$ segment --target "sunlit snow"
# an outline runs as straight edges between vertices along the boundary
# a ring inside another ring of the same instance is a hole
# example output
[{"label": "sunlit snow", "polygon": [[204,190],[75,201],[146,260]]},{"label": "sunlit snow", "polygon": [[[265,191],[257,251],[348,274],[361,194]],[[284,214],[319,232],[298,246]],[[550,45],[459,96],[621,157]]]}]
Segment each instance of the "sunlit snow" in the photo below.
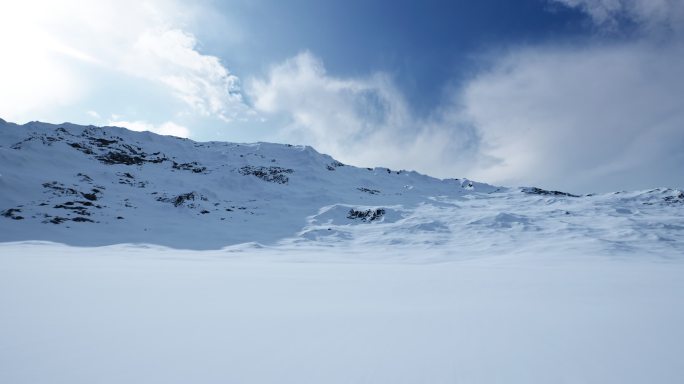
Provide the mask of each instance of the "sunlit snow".
[{"label": "sunlit snow", "polygon": [[670,188],[580,196],[531,188],[498,187],[462,179],[440,180],[408,171],[348,167],[307,147],[267,144],[204,143],[119,129],[33,123],[21,126],[0,123],[0,383],[617,383],[679,383],[684,375],[684,262],[684,193]]}]

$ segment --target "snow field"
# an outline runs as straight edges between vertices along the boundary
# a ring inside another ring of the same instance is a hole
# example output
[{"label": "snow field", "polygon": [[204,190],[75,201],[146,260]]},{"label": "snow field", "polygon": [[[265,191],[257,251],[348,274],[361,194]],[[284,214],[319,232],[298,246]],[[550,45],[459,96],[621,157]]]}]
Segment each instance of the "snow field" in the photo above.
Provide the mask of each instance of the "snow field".
[{"label": "snow field", "polygon": [[680,261],[634,258],[630,260],[593,255],[504,255],[437,262],[444,255],[425,255],[428,251],[397,247],[392,258],[363,257],[366,250],[285,250],[274,248],[249,248],[218,251],[181,251],[149,246],[118,246],[99,248],[78,248],[46,243],[11,243],[0,245],[0,383],[18,383],[352,383],[679,383],[684,375],[684,329],[684,268]]}]

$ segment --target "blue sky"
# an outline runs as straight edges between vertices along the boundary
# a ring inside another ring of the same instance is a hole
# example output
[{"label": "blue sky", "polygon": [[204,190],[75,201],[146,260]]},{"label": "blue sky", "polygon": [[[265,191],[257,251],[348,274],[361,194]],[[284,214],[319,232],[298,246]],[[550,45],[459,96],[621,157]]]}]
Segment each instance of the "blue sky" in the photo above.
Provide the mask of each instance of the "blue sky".
[{"label": "blue sky", "polygon": [[292,1],[259,1],[247,4],[216,4],[218,11],[241,20],[241,32],[245,37],[235,45],[225,45],[221,29],[210,29],[199,35],[208,49],[231,62],[234,71],[248,75],[258,75],[272,63],[280,62],[303,50],[310,50],[324,62],[328,71],[338,76],[349,77],[362,76],[378,70],[391,74],[414,108],[425,112],[439,102],[444,87],[463,80],[473,71],[477,70],[476,57],[488,49],[504,48],[510,45],[538,43],[554,39],[566,40],[590,34],[592,28],[581,11],[540,0],[509,1],[493,0],[467,1],[331,1],[297,0]]},{"label": "blue sky", "polygon": [[349,164],[411,169],[441,177],[464,177],[507,185],[536,185],[585,192],[684,185],[684,104],[684,2],[677,0],[366,1],[252,0],[183,2],[171,0],[100,0],[95,2],[27,0],[0,4],[0,43],[4,49],[0,67],[0,118],[20,123],[35,120],[118,126],[190,137],[197,140],[268,141],[308,144]]}]

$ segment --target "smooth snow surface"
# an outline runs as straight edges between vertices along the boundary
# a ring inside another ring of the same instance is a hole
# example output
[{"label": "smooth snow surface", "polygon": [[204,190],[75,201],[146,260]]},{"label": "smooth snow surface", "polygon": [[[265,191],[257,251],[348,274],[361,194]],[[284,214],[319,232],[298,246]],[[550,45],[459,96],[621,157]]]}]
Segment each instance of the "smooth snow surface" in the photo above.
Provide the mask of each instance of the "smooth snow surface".
[{"label": "smooth snow surface", "polygon": [[0,383],[166,383],[432,383],[683,383],[684,373],[684,192],[669,188],[580,196],[534,188],[497,187],[464,179],[439,180],[413,172],[349,167],[308,147],[267,144],[202,143],[121,129],[31,123],[21,126],[0,121]]},{"label": "smooth snow surface", "polygon": [[386,248],[381,262],[374,253],[311,250],[249,249],[226,251],[182,251],[150,247],[117,246],[101,248],[75,248],[55,244],[0,244],[0,383],[16,383],[463,383],[681,383],[684,373],[684,267],[680,260],[650,259],[634,254],[625,259],[585,254],[498,255],[482,258],[460,258],[458,250],[447,253]]}]

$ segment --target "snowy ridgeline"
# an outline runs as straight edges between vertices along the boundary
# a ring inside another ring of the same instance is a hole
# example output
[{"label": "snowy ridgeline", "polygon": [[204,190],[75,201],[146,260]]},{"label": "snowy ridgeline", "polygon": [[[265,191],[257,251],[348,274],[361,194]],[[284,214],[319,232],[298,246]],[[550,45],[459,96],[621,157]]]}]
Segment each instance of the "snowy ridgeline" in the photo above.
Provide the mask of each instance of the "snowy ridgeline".
[{"label": "snowy ridgeline", "polygon": [[147,243],[187,249],[218,249],[250,242],[283,247],[327,247],[344,244],[368,248],[402,245],[426,247],[442,246],[468,255],[499,250],[566,248],[623,253],[628,250],[671,256],[682,254],[684,195],[681,191],[668,189],[581,196],[535,188],[502,188],[463,179],[436,179],[413,172],[380,168],[367,169],[345,165],[308,147],[262,143],[240,144],[217,142],[202,143],[145,132],[133,132],[122,128],[30,123],[22,126],[0,121],[0,242],[42,240],[78,245],[105,245],[123,243]]}]

